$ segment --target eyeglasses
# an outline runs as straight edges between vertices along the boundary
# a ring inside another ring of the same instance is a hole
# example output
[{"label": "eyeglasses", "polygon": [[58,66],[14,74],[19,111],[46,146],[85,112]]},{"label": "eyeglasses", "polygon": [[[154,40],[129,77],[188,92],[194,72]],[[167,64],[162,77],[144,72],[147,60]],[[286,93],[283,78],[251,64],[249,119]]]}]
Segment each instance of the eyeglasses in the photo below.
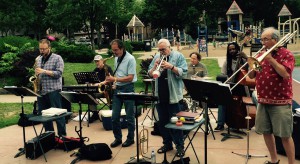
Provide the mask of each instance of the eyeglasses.
[{"label": "eyeglasses", "polygon": [[40,51],[44,51],[50,48],[39,48]]},{"label": "eyeglasses", "polygon": [[262,37],[261,42],[267,42],[273,39],[271,38],[263,38]]},{"label": "eyeglasses", "polygon": [[163,49],[158,49],[159,52],[162,52],[166,50],[166,48],[161,48]]}]

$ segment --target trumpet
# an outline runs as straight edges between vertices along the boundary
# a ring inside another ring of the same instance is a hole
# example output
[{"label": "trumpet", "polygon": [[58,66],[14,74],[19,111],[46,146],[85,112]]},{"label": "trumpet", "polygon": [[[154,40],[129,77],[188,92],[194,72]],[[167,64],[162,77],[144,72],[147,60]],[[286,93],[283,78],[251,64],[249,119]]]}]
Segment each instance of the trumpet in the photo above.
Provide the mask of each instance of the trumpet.
[{"label": "trumpet", "polygon": [[163,68],[161,68],[162,63],[163,63],[166,58],[166,55],[161,55],[160,59],[160,63],[159,64],[153,72],[153,77],[154,79],[160,77],[161,73],[163,70]]},{"label": "trumpet", "polygon": [[149,138],[148,140],[149,136],[148,129],[145,129],[143,125],[143,129],[140,131],[139,135],[140,155],[146,154],[148,152],[149,146],[148,147]]},{"label": "trumpet", "polygon": [[262,68],[260,63],[261,63],[266,56],[274,50],[274,49],[284,45],[289,42],[291,38],[293,38],[297,31],[292,32],[294,33],[289,33],[287,34],[283,37],[272,47],[261,55],[260,57],[256,58],[257,54],[259,54],[264,48],[265,50],[265,46],[262,47],[253,57],[249,57],[246,63],[237,70],[232,76],[227,79],[224,83],[228,82],[236,73],[248,64],[251,69],[252,70],[249,70],[247,74],[243,77],[230,89],[231,91],[254,70],[259,71],[261,71]]}]

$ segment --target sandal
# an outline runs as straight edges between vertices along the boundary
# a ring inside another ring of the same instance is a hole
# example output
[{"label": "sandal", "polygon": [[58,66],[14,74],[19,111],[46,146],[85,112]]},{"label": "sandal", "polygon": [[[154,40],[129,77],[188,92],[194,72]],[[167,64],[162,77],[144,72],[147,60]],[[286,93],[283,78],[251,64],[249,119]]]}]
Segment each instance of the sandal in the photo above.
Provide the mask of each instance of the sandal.
[{"label": "sandal", "polygon": [[280,160],[276,161],[278,162],[273,163],[270,161],[266,161],[265,164],[279,164]]},{"label": "sandal", "polygon": [[165,146],[163,146],[157,150],[157,153],[160,154],[167,152],[174,149],[172,148],[174,147],[168,147],[164,145]]},{"label": "sandal", "polygon": [[177,149],[176,156],[179,157],[183,157],[185,154],[184,150],[182,148],[178,148],[180,149]]}]

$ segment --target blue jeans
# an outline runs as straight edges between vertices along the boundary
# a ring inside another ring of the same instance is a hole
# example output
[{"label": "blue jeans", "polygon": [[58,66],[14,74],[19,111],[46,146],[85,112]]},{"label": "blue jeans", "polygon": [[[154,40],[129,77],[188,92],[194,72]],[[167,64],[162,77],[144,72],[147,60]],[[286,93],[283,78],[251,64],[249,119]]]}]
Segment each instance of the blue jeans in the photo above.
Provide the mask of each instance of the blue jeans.
[{"label": "blue jeans", "polygon": [[217,124],[221,126],[224,126],[226,117],[226,107],[222,105],[219,105],[218,108],[218,119]]},{"label": "blue jeans", "polygon": [[[45,95],[40,95],[42,96],[37,98],[38,104],[38,109],[40,115],[41,113],[41,111],[52,107],[57,108],[62,108],[61,98],[62,100],[62,98],[60,94],[60,91],[55,91],[48,93]],[[65,118],[63,117],[61,118],[56,120],[57,127],[59,136],[66,136],[66,127]],[[53,122],[51,121],[52,122],[47,122],[43,123],[43,125],[45,129],[45,131],[54,131]]]},{"label": "blue jeans", "polygon": [[134,100],[124,100],[118,97],[117,94],[118,93],[120,92],[125,93],[134,92],[134,85],[133,83],[122,86],[117,86],[117,87],[114,91],[112,105],[112,127],[115,139],[121,141],[122,141],[122,137],[121,124],[120,122],[121,110],[124,103],[126,114],[127,123],[128,127],[128,131],[127,140],[131,140],[130,141],[134,140],[135,123]]},{"label": "blue jeans", "polygon": [[172,116],[174,116],[180,111],[180,107],[178,103],[174,104],[163,103],[159,103],[158,105],[157,103],[157,110],[159,118],[159,129],[163,139],[163,144],[168,147],[172,147],[172,140],[175,144],[177,149],[179,148],[183,148],[184,146],[183,138],[183,134],[182,130],[172,130],[165,128],[165,125],[169,123]]}]

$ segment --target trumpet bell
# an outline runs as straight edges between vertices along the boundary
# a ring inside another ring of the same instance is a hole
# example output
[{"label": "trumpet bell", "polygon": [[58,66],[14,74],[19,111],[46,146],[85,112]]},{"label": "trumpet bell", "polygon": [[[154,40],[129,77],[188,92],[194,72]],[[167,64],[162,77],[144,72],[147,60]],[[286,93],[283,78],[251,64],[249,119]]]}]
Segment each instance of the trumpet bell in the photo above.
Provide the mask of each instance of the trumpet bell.
[{"label": "trumpet bell", "polygon": [[154,72],[153,70],[153,78],[155,79],[159,77],[160,77],[161,74],[159,70],[155,70]]}]

